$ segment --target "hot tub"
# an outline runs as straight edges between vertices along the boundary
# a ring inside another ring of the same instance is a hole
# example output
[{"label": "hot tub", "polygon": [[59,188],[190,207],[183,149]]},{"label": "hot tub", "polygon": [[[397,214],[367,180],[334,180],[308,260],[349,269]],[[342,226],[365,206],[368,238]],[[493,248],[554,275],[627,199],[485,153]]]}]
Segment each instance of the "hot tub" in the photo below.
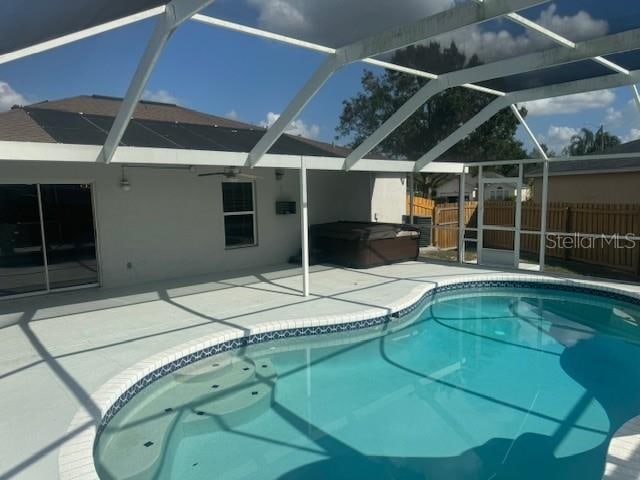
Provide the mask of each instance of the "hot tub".
[{"label": "hot tub", "polygon": [[419,228],[412,225],[364,222],[336,222],[310,226],[310,240],[312,252],[322,261],[355,268],[365,268],[416,259],[419,252]]}]

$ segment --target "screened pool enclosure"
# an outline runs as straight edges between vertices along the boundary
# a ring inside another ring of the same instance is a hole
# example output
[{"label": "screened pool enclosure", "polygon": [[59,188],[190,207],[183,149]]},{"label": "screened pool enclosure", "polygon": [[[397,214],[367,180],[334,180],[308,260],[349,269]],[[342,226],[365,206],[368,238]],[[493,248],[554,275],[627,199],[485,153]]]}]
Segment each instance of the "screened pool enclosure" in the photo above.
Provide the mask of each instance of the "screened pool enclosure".
[{"label": "screened pool enclosure", "polygon": [[[519,266],[522,235],[539,244],[539,267],[544,270],[547,233],[555,233],[547,227],[547,200],[549,163],[568,159],[548,158],[517,108],[526,102],[619,87],[630,87],[640,109],[640,97],[636,85],[640,79],[640,5],[624,1],[625,14],[610,13],[603,2],[573,2],[566,0],[553,2],[570,10],[592,12],[608,21],[608,29],[603,33],[572,38],[539,21],[552,2],[537,0],[471,0],[452,3],[442,11],[427,0],[431,13],[419,19],[390,16],[389,25],[367,24],[366,20],[348,36],[319,43],[317,38],[298,38],[233,21],[232,16],[217,16],[214,0],[142,0],[135,2],[104,0],[91,2],[37,1],[28,3],[12,0],[2,7],[6,14],[0,18],[0,65],[137,22],[155,21],[155,27],[104,143],[87,145],[9,141],[0,141],[0,159],[11,161],[83,162],[111,164],[259,167],[299,169],[304,293],[309,294],[306,170],[358,171],[412,173],[417,171],[458,174],[463,186],[468,168],[479,168],[479,211],[477,227],[464,224],[464,196],[460,196],[459,245],[475,244],[479,263]],[[247,148],[231,151],[222,149],[140,148],[123,143],[123,138],[157,60],[174,31],[188,21],[317,52],[324,58],[302,88],[295,93],[277,120]],[[273,154],[273,146],[319,90],[340,69],[356,61],[429,80],[357,147],[341,156]],[[488,103],[430,150],[415,158],[386,158],[376,154],[376,147],[428,101],[445,90],[457,87],[472,89],[488,95]],[[535,40],[515,54],[494,51],[489,62],[475,66],[440,66],[431,72],[389,62],[389,52],[422,42],[435,41],[474,41],[473,33],[479,24],[490,30],[497,25],[519,32],[528,32]],[[440,161],[443,154],[503,109],[511,109],[530,137],[540,156],[535,159],[507,159],[492,163],[480,158],[473,162]],[[484,222],[484,187],[495,179],[482,179],[482,169],[500,164],[515,166],[518,175],[501,181],[505,187],[521,193],[525,174],[523,165],[539,163],[542,169],[541,216],[535,229],[522,224],[522,197],[517,195],[513,219],[508,226]],[[254,206],[228,218],[238,234],[229,242],[245,243],[253,241],[251,217]],[[40,214],[32,204],[26,211],[34,230],[31,242],[47,242],[47,205],[40,205]],[[83,240],[68,240],[91,261],[91,216],[86,212],[85,228],[73,233]],[[33,284],[48,289],[56,280],[50,264],[51,258],[37,264]],[[489,248],[485,240],[493,232],[509,233],[508,248]],[[42,203],[47,186],[22,186]],[[90,268],[77,274],[79,282],[91,282]],[[600,155],[569,158],[577,161],[620,157]],[[464,261],[464,248],[459,249],[460,262]],[[640,240],[636,231],[628,240]],[[41,240],[34,234],[42,230]],[[89,200],[90,189],[83,192]],[[640,156],[626,153],[625,158]]]}]

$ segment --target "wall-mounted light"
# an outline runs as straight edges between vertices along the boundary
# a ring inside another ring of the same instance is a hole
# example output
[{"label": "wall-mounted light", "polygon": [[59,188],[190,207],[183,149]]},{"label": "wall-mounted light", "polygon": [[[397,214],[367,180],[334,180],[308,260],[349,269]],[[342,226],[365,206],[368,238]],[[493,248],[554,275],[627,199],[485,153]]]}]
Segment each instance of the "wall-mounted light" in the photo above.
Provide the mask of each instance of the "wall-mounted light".
[{"label": "wall-mounted light", "polygon": [[131,185],[125,175],[125,168],[123,165],[121,171],[122,172],[121,177],[120,183],[120,187],[123,191],[127,192],[131,190]]},{"label": "wall-mounted light", "polygon": [[278,181],[282,180],[285,174],[285,171],[282,169],[276,169],[275,172],[275,179]]}]

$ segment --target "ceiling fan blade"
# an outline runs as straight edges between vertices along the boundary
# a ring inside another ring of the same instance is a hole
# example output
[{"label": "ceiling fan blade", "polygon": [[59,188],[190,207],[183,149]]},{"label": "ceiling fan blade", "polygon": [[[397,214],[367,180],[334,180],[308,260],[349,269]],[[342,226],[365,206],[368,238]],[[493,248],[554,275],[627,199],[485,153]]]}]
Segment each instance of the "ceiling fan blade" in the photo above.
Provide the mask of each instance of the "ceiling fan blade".
[{"label": "ceiling fan blade", "polygon": [[225,175],[225,173],[223,172],[212,172],[210,173],[206,173],[198,174],[199,177],[210,176],[221,175]]}]

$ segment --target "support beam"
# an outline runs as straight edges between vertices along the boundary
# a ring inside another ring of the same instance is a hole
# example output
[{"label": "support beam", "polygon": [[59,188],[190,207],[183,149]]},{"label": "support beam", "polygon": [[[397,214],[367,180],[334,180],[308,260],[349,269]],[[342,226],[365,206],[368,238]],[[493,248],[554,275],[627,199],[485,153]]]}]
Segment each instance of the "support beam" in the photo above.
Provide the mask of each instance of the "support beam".
[{"label": "support beam", "polygon": [[177,27],[197,12],[211,4],[215,0],[174,0],[166,6],[164,14],[159,18],[153,33],[128,88],[121,106],[110,130],[100,155],[101,160],[109,164],[115,152],[119,145],[155,65],[164,47]]},{"label": "support beam", "polygon": [[631,87],[634,99],[637,107],[640,112],[640,93],[637,86],[634,84],[635,85],[631,85]]},{"label": "support beam", "polygon": [[509,59],[494,62],[441,75],[437,80],[430,81],[415,94],[346,158],[345,169],[350,170],[357,162],[395,130],[413,113],[433,96],[449,88],[496,78],[520,74],[555,66],[591,58],[596,55],[610,54],[640,48],[640,29],[635,29],[578,43],[573,49],[569,50],[563,47],[555,47],[546,51],[533,53]]},{"label": "support beam", "polygon": [[476,248],[477,264],[482,265],[483,236],[484,230],[484,194],[483,171],[483,166],[479,166],[478,169],[477,183],[478,187],[478,197],[477,220],[477,227]]},{"label": "support beam", "polygon": [[347,64],[390,51],[446,33],[489,20],[514,11],[546,2],[550,0],[488,0],[483,4],[466,3],[420,20],[412,24],[391,29],[338,49],[324,61],[305,85],[288,105],[275,123],[271,126],[249,154],[246,165],[252,167],[257,166],[263,156],[275,143],[323,85],[338,69]]},{"label": "support beam", "polygon": [[512,103],[511,108],[514,114],[519,122],[523,127],[533,143],[536,149],[539,153],[541,157],[547,161],[548,157],[546,153],[540,144],[532,131],[525,120],[520,113],[518,106]]},{"label": "support beam", "polygon": [[475,116],[452,134],[444,140],[439,143],[428,152],[416,161],[415,168],[415,172],[419,172],[428,164],[437,158],[471,133],[481,125],[487,121],[501,110],[508,107],[510,103],[507,97],[502,97],[492,102]]},{"label": "support beam", "polygon": [[518,167],[518,176],[516,186],[516,195],[514,235],[514,268],[518,269],[520,261],[521,239],[522,209],[522,194],[523,172],[523,165],[521,162]]},{"label": "support beam", "polygon": [[459,174],[459,188],[458,211],[458,261],[461,265],[464,263],[465,251],[465,241],[464,243],[466,225],[465,218],[465,169]]},{"label": "support beam", "polygon": [[[246,159],[246,152],[213,151],[166,148],[120,146],[111,162],[117,164],[164,165],[206,167],[227,166],[242,167]],[[99,162],[99,154],[102,146],[39,142],[5,141],[0,140],[0,161],[63,162],[94,164]],[[414,162],[407,160],[386,160],[366,159],[358,165],[358,171],[369,172],[408,173],[413,172]],[[342,171],[344,157],[305,156],[307,170]],[[300,165],[300,155],[274,154],[266,154],[262,166],[270,168],[285,168],[298,170]],[[424,171],[428,173],[445,173],[456,174],[462,171],[463,163],[445,162],[436,162],[427,166]]]},{"label": "support beam", "polygon": [[386,138],[400,125],[428,100],[436,94],[446,89],[446,85],[439,80],[432,80],[425,85],[404,104],[372,134],[368,137],[349,154],[345,160],[345,170],[352,170],[356,163]]},{"label": "support beam", "polygon": [[309,252],[308,229],[308,206],[307,183],[307,171],[305,159],[301,156],[300,161],[300,195],[301,229],[301,257],[303,276],[303,296],[308,297],[310,293],[309,280]]},{"label": "support beam", "polygon": [[542,187],[541,198],[541,221],[540,228],[539,251],[539,268],[540,272],[543,272],[545,268],[546,258],[546,245],[547,223],[548,201],[548,189],[549,167],[549,162],[548,158],[545,158],[543,165]]},{"label": "support beam", "polygon": [[[541,272],[544,270],[546,238],[547,218],[547,202],[549,157],[539,143],[537,139],[520,113],[517,105],[512,103],[511,107],[514,114],[525,130],[534,144],[540,155],[543,160],[542,200],[540,234],[539,257],[539,268]],[[520,179],[519,195],[521,195],[522,175],[523,163],[520,163]]]},{"label": "support beam", "polygon": [[327,54],[334,54],[337,49],[283,35],[233,22],[199,13],[192,16],[192,20],[197,22],[216,27],[222,28],[240,33],[267,39]]},{"label": "support beam", "polygon": [[159,18],[153,33],[126,93],[121,106],[110,130],[100,155],[102,162],[110,163],[116,149],[119,145],[122,138],[155,65],[172,32],[170,15],[166,13]]},{"label": "support beam", "polygon": [[327,57],[318,68],[304,86],[297,94],[281,114],[276,121],[267,131],[249,153],[246,166],[253,167],[257,166],[263,156],[276,142],[289,126],[296,118],[312,98],[343,63],[335,54]]}]

